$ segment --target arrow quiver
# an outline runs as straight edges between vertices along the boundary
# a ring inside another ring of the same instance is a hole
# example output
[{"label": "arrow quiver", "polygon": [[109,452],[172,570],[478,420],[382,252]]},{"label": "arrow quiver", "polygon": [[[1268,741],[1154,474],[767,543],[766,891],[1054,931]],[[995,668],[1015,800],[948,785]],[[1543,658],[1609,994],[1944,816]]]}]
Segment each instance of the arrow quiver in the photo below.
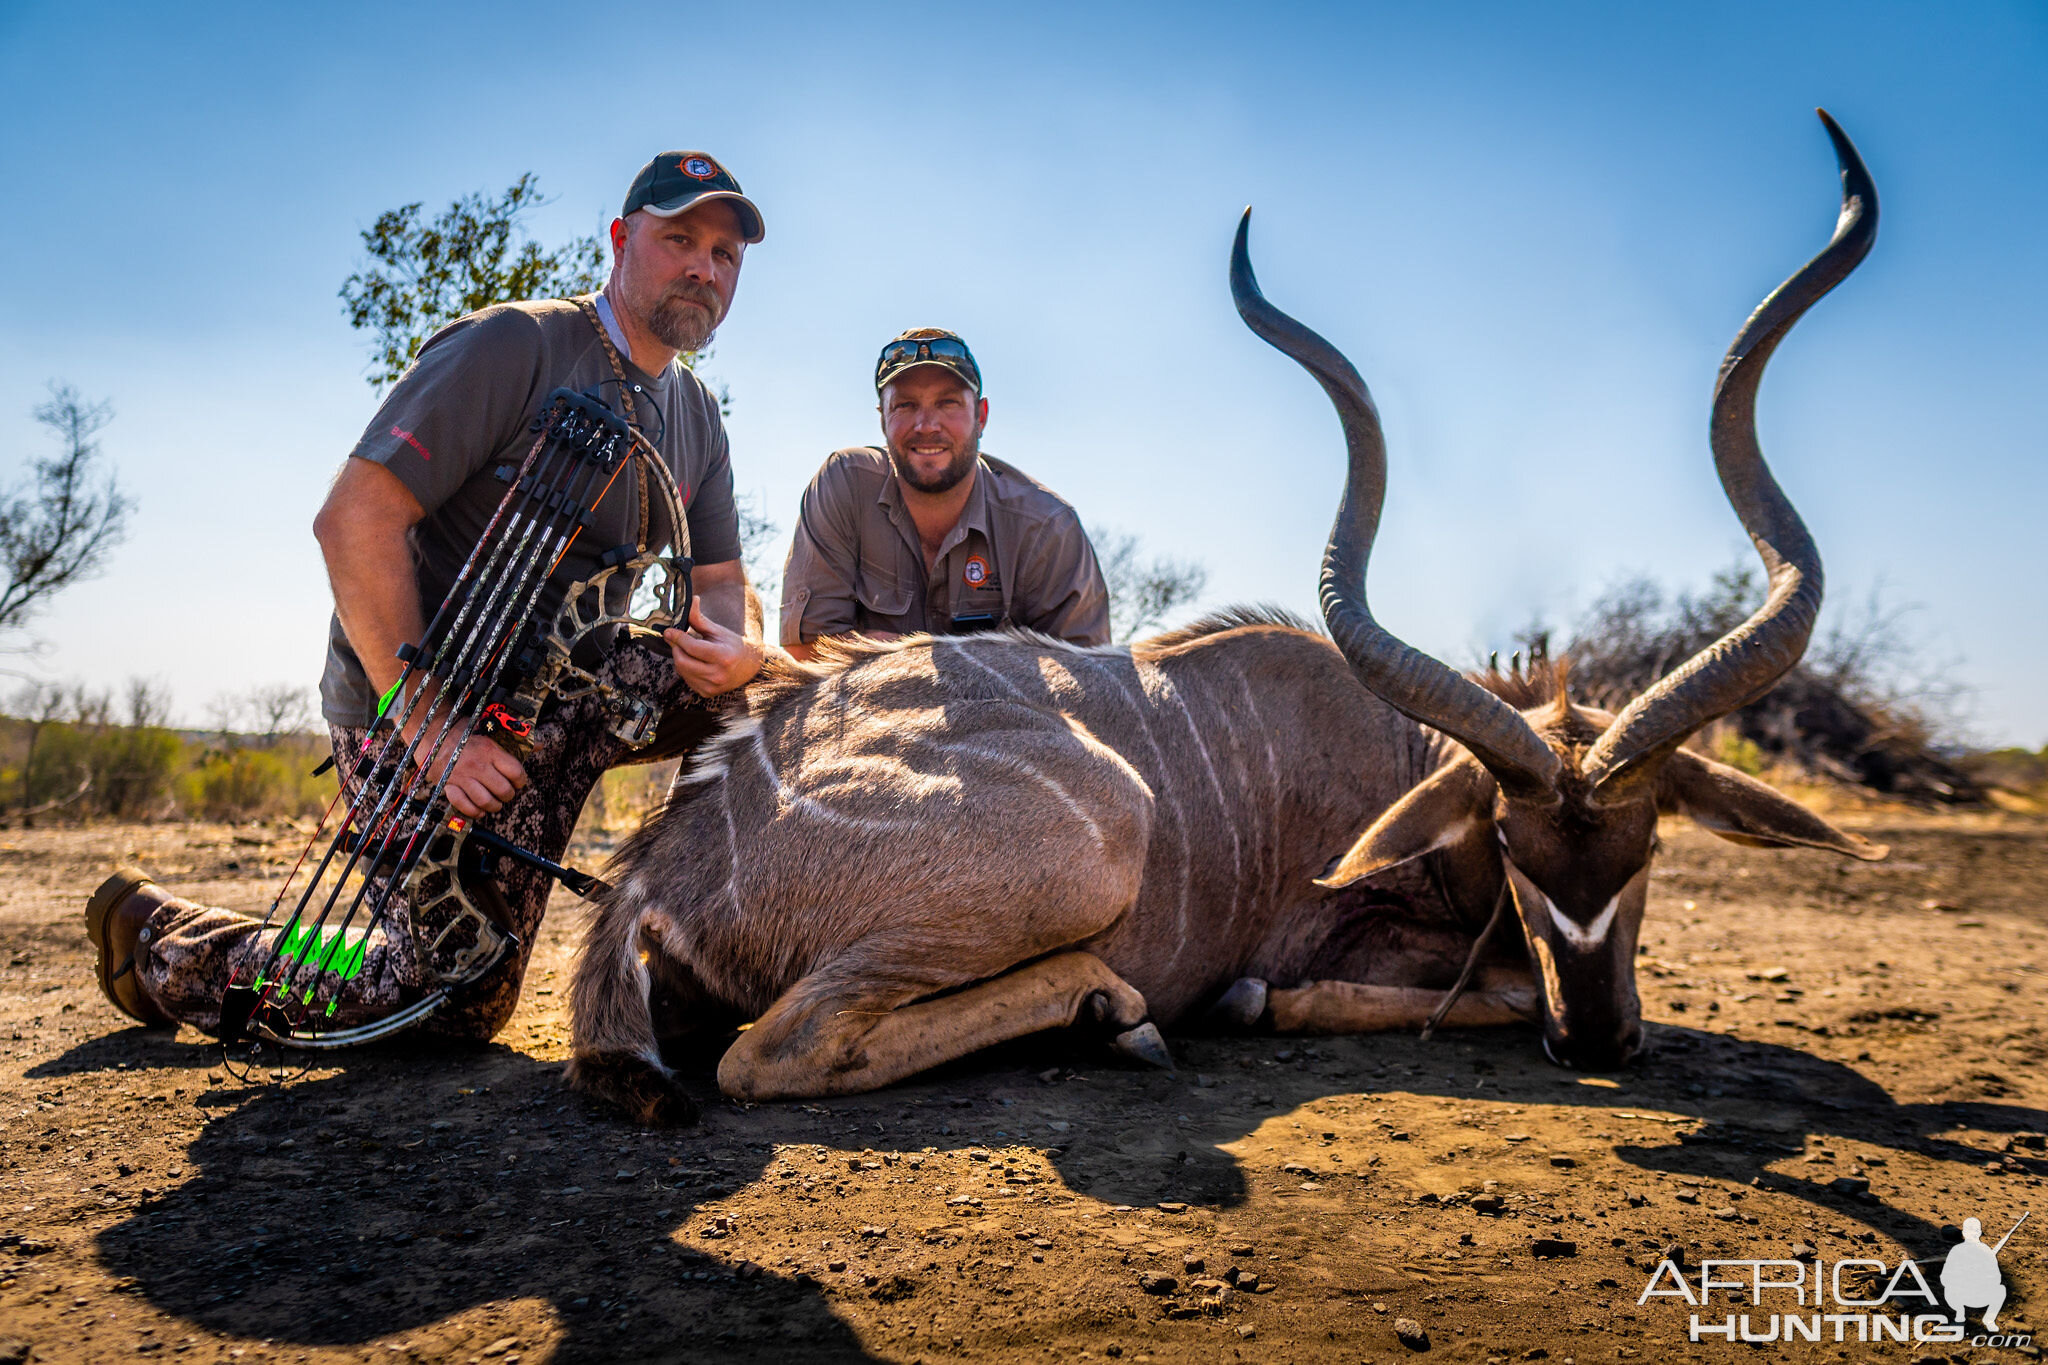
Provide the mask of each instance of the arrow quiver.
[{"label": "arrow quiver", "polygon": [[[649,743],[661,715],[661,702],[605,680],[598,666],[623,639],[686,624],[692,597],[686,526],[671,470],[639,429],[632,385],[587,301],[632,418],[615,412],[598,394],[557,388],[530,423],[535,439],[520,464],[496,468],[505,495],[418,642],[400,648],[401,679],[380,702],[377,723],[342,777],[341,790],[269,909],[264,928],[277,931],[259,970],[239,976],[226,990],[219,1034],[231,1057],[259,1058],[264,1045],[319,1051],[357,1045],[390,1035],[431,1015],[460,990],[486,977],[519,949],[506,904],[492,880],[499,860],[510,857],[588,896],[603,885],[454,815],[444,796],[448,775],[469,742],[480,734],[524,758],[531,752],[533,728],[553,703],[595,696],[610,719],[610,731],[631,749]],[[402,904],[417,958],[416,998],[374,1021],[338,1020],[345,987],[364,970],[368,939]],[[640,519],[637,542],[605,551],[595,574],[564,589],[550,585],[551,574],[594,521],[594,510],[636,461]],[[650,536],[650,493],[662,503],[661,540]],[[338,806],[343,816],[317,859],[314,854]]]}]

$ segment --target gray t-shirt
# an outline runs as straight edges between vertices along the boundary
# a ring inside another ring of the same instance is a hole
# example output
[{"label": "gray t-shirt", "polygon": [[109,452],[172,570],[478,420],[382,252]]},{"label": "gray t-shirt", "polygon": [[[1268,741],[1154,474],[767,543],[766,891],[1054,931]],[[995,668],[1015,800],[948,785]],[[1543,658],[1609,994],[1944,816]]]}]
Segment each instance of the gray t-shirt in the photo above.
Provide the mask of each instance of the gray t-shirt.
[{"label": "gray t-shirt", "polygon": [[[597,394],[618,412],[625,404],[597,331],[574,301],[548,300],[497,305],[459,319],[433,336],[392,389],[350,456],[383,465],[401,480],[427,512],[411,533],[423,615],[430,620],[504,495],[505,485],[492,475],[498,465],[520,464],[535,438],[528,425],[558,386]],[[716,399],[696,376],[677,363],[658,379],[644,374],[621,352],[628,381],[646,390],[636,401],[642,429],[674,472],[687,523],[684,548],[703,564],[737,560],[741,552],[727,442]],[[630,462],[552,576],[552,596],[597,572],[601,555],[634,541],[639,521],[639,462]],[[323,716],[336,725],[370,724],[378,700],[336,617],[330,627],[330,645],[321,688]],[[671,538],[654,499],[649,535],[656,544]]]}]

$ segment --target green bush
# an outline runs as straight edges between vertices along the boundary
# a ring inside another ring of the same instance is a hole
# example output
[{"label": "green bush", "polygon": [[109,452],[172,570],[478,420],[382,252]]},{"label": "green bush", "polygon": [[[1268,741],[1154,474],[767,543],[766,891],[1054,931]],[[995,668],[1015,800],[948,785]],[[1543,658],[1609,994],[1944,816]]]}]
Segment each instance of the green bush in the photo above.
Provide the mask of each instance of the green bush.
[{"label": "green bush", "polygon": [[240,748],[228,751],[211,750],[180,782],[180,802],[187,814],[220,821],[244,821],[253,819],[318,814],[332,794],[332,779],[314,779],[309,773],[325,750],[309,738],[298,737],[269,748]]},{"label": "green bush", "polygon": [[316,815],[336,791],[333,777],[313,778],[310,770],[329,755],[326,737],[280,727],[262,735],[223,734],[209,741],[170,729],[156,718],[163,713],[145,695],[129,709],[143,715],[142,723],[114,724],[107,697],[73,686],[59,696],[42,693],[44,705],[36,718],[0,715],[0,826],[17,821],[27,825],[99,818],[134,820],[201,817],[232,820]]},{"label": "green bush", "polygon": [[186,765],[186,745],[174,732],[158,727],[109,727],[93,739],[95,783],[90,802],[98,813],[122,819],[151,818],[170,813],[177,775]]},{"label": "green bush", "polygon": [[1724,727],[1713,745],[1713,757],[1720,762],[1752,776],[1761,776],[1765,766],[1762,751],[1755,742],[1745,737],[1732,727]]},{"label": "green bush", "polygon": [[[79,814],[90,813],[89,796],[93,773],[91,737],[79,727],[64,723],[45,723],[33,737],[34,743],[24,756],[24,767],[9,786],[10,803],[21,808],[35,808],[54,805],[58,809],[75,808]],[[86,788],[85,795],[78,795],[82,785]]]}]

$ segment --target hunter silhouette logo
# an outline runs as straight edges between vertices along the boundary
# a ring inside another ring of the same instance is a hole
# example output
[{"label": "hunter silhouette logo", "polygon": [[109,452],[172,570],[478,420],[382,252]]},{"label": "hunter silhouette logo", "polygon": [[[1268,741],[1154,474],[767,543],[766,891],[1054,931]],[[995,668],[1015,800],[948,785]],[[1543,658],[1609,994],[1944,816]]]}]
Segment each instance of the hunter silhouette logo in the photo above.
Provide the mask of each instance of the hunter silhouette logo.
[{"label": "hunter silhouette logo", "polygon": [[2020,1219],[1995,1246],[1984,1246],[1980,1219],[1967,1218],[1961,1228],[1963,1240],[1948,1251],[1940,1277],[1944,1300],[1953,1311],[1958,1324],[1967,1321],[1967,1308],[1982,1308],[1982,1324],[1990,1332],[1998,1332],[1997,1314],[2005,1302],[2006,1296],[1997,1255],[2030,1214],[2024,1211]]}]

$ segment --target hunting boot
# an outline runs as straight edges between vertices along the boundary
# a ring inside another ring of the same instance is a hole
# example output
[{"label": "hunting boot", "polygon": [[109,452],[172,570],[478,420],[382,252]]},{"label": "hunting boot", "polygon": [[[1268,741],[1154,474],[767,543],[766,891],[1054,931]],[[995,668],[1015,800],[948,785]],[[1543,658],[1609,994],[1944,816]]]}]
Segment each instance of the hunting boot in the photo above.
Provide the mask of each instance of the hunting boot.
[{"label": "hunting boot", "polygon": [[137,955],[153,936],[148,918],[169,899],[148,875],[132,867],[121,867],[100,886],[89,901],[85,913],[86,934],[97,951],[96,971],[104,994],[119,1010],[149,1027],[176,1027],[176,1021],[153,1002],[143,988],[136,970]]}]

